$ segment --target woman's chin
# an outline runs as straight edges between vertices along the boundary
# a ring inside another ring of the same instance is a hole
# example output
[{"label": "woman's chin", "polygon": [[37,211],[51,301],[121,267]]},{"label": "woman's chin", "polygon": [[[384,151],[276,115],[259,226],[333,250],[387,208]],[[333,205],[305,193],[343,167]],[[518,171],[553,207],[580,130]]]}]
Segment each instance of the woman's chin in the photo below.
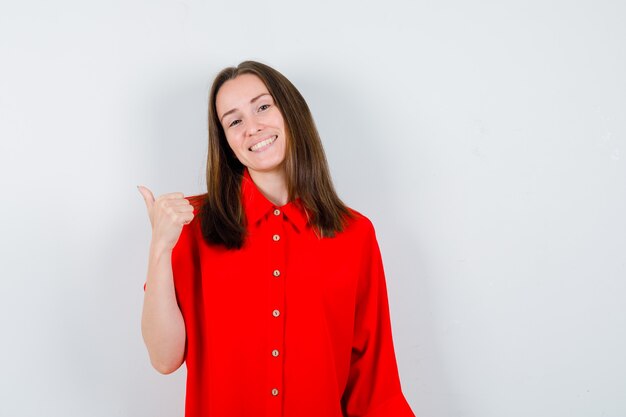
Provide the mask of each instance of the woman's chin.
[{"label": "woman's chin", "polygon": [[269,158],[265,160],[253,161],[247,161],[243,164],[251,171],[264,172],[271,172],[282,171],[284,168],[284,158]]}]

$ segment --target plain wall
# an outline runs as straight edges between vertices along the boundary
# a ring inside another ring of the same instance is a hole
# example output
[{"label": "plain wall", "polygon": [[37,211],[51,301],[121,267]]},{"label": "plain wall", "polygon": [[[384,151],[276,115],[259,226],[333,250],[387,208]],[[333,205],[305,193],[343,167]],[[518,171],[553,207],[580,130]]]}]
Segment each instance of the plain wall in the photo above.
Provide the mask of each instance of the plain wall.
[{"label": "plain wall", "polygon": [[137,184],[149,186],[157,195],[178,190],[190,195],[203,192],[207,132],[206,119],[208,88],[218,70],[251,58],[276,67],[300,89],[312,110],[323,141],[337,189],[346,203],[373,219],[386,268],[395,345],[403,390],[418,417],[626,416],[626,3],[618,1],[399,1],[233,2],[109,0],[98,1],[1,1],[0,6],[0,176],[1,184],[0,377],[0,415],[66,417],[183,416],[185,368],[165,377],[152,369],[139,329],[150,236],[149,220]]}]

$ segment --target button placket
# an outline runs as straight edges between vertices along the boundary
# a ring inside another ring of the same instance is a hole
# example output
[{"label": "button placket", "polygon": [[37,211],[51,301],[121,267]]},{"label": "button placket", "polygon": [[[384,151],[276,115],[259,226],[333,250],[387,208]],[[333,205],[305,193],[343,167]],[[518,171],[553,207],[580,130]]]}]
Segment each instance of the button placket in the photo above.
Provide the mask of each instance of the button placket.
[{"label": "button placket", "polygon": [[269,365],[268,396],[269,416],[281,416],[283,403],[280,398],[284,396],[283,376],[284,366],[284,340],[286,308],[285,303],[285,273],[284,269],[285,261],[285,237],[284,218],[280,209],[274,208],[268,219],[269,244],[269,264],[270,270],[267,276],[269,282],[269,296],[268,315],[270,331],[268,357]]}]

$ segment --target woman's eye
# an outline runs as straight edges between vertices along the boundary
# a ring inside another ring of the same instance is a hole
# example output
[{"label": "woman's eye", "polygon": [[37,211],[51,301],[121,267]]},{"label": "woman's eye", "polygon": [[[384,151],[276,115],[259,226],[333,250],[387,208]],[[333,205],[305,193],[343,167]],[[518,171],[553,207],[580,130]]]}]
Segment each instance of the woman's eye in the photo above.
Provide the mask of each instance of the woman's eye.
[{"label": "woman's eye", "polygon": [[262,105],[258,108],[261,110],[265,110],[265,109],[270,107],[270,105],[268,104],[263,104],[265,105]]},{"label": "woman's eye", "polygon": [[229,125],[229,127],[231,127],[235,125],[235,123],[241,121],[237,119],[237,120],[232,121]]}]

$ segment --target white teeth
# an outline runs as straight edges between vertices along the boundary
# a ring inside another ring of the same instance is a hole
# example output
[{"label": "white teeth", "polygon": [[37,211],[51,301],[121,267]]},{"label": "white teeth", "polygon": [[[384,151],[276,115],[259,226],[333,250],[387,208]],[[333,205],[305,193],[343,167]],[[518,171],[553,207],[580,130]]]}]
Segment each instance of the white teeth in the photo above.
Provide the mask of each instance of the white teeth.
[{"label": "white teeth", "polygon": [[253,151],[257,151],[257,150],[266,146],[274,142],[277,138],[277,136],[273,136],[273,137],[267,139],[256,144],[249,148],[249,150]]}]

